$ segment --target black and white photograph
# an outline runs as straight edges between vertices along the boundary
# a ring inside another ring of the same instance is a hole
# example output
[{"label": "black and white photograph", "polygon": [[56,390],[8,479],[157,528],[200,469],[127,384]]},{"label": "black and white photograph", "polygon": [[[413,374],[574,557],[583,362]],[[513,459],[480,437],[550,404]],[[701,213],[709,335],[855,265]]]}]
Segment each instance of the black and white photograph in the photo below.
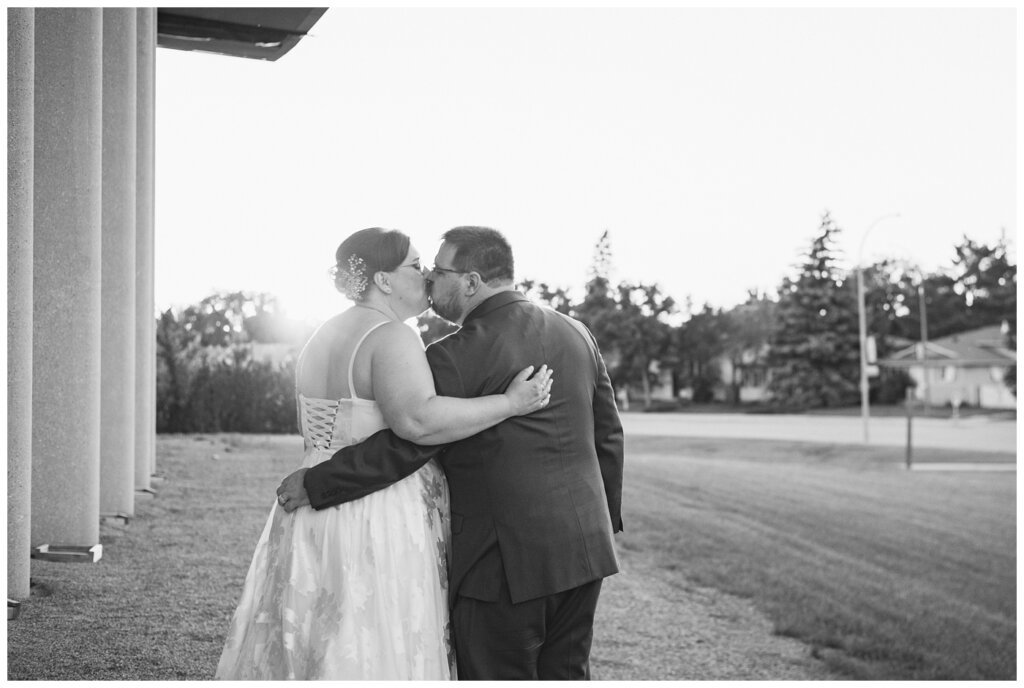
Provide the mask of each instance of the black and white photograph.
[{"label": "black and white photograph", "polygon": [[1015,2],[968,4],[419,3],[326,6],[5,6],[7,134],[7,681],[814,681],[1015,681],[1017,677],[1016,273],[1023,15]]}]

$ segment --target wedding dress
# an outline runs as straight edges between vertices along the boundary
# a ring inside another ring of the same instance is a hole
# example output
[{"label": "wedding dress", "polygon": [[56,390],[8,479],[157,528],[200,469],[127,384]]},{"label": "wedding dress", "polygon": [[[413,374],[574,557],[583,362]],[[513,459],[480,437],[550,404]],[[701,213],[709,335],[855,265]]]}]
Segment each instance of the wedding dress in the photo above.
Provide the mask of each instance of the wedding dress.
[{"label": "wedding dress", "polygon": [[[288,514],[275,502],[253,557],[216,673],[218,679],[242,680],[321,679],[364,679],[445,680],[456,677],[447,604],[447,550],[450,532],[448,487],[442,469],[433,461],[403,480],[360,499],[318,511],[306,506]],[[302,465],[308,467],[330,458],[338,449],[358,442],[387,426],[376,402],[355,397],[352,372],[355,349],[348,365],[349,389],[354,398],[329,400],[299,396],[301,431],[307,446]]]}]

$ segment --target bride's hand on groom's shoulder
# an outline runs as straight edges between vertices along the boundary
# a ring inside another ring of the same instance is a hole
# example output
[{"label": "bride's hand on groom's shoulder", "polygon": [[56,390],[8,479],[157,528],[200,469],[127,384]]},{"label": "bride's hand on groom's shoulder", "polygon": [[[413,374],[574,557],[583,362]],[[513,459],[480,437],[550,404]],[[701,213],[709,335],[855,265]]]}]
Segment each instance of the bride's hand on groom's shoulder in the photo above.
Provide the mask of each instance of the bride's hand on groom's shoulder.
[{"label": "bride's hand on groom's shoulder", "polygon": [[278,502],[285,511],[289,513],[303,506],[308,506],[310,503],[303,481],[307,468],[300,468],[285,478],[281,483],[277,489],[277,496]]}]

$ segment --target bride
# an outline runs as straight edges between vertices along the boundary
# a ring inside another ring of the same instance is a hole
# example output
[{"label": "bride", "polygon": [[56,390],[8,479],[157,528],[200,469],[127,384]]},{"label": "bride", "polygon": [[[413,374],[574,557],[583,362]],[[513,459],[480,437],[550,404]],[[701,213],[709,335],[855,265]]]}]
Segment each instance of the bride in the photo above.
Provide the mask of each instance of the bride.
[{"label": "bride", "polygon": [[[275,503],[258,542],[216,673],[217,679],[374,679],[442,680],[456,677],[449,626],[446,559],[449,534],[448,488],[441,468],[432,460],[414,474],[376,493],[321,511],[303,508],[288,514]],[[428,309],[426,282],[418,253],[401,231],[372,228],[358,231],[342,243],[336,252],[335,284],[356,306],[328,320],[316,331],[300,355],[297,368],[297,397],[305,451],[302,467],[309,467],[385,428],[418,444],[441,444],[463,439],[507,419],[543,408],[549,397],[551,374],[544,365],[531,380],[532,366],[520,372],[504,394],[468,399],[437,396],[419,335],[402,322]]]}]

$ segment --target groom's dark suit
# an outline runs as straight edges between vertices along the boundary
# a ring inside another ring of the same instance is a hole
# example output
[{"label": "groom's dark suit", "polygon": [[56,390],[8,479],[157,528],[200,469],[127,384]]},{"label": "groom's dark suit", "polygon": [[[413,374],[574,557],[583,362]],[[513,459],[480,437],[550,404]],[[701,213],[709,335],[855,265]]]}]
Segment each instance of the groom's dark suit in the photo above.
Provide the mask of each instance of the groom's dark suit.
[{"label": "groom's dark suit", "polygon": [[[582,324],[552,310],[534,305],[518,292],[506,291],[492,296],[469,313],[459,331],[426,348],[438,394],[467,398],[503,392],[516,373],[528,365],[549,364],[555,375],[550,404],[536,413],[510,419],[465,440],[442,447],[422,447],[403,440],[385,429],[360,444],[345,448],[307,472],[303,481],[313,508],[320,509],[358,498],[411,474],[438,452],[450,485],[452,528],[450,599],[453,607],[464,600],[515,604],[561,594],[618,572],[612,534],[622,529],[620,509],[623,463],[623,436],[611,385],[595,340]],[[579,618],[589,635],[599,582]],[[459,629],[459,615],[452,613],[461,653],[478,633]],[[460,675],[467,672],[460,657]]]}]

